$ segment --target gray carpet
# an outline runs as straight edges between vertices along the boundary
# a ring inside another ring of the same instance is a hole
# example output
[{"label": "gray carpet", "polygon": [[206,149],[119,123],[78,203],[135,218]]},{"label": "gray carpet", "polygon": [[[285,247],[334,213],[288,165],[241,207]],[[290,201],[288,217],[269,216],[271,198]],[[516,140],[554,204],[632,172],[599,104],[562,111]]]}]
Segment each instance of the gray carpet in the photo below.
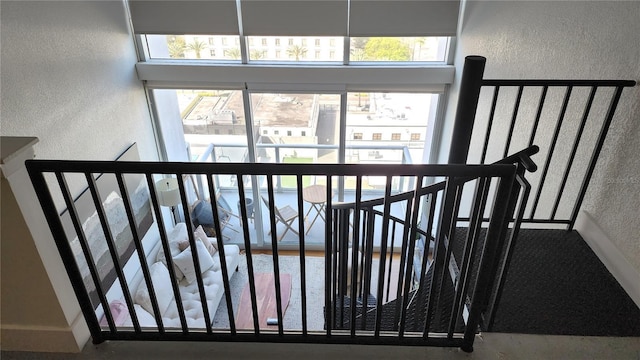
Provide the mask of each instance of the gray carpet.
[{"label": "gray carpet", "polygon": [[[323,312],[324,302],[324,257],[306,257],[306,276],[307,318],[307,327],[309,331],[318,330],[323,330],[324,326]],[[302,330],[302,305],[299,258],[292,256],[279,256],[279,263],[280,273],[287,273],[292,275],[292,288],[290,300],[284,316],[283,328],[287,330]],[[237,313],[240,297],[243,289],[248,282],[247,262],[246,255],[242,253],[239,266],[239,271],[235,272],[230,281],[231,297],[235,315]],[[254,273],[273,273],[273,259],[271,255],[252,255]],[[229,328],[229,321],[226,300],[223,296],[212,323],[214,328],[223,329]]]}]

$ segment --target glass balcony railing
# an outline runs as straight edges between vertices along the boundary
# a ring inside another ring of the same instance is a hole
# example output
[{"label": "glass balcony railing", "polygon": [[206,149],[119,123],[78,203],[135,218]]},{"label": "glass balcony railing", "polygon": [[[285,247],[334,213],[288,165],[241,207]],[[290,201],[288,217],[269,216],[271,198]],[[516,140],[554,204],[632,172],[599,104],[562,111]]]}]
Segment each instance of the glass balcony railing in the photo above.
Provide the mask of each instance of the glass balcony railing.
[{"label": "glass balcony railing", "polygon": [[[337,154],[339,149],[339,145],[311,144],[276,144],[258,143],[256,147],[256,163],[306,163],[310,164],[325,163],[338,163]],[[351,164],[414,164],[408,146],[396,145],[366,145],[350,144],[345,147],[345,162]],[[210,143],[203,152],[195,157],[195,162],[229,163],[250,163],[249,153],[246,144],[216,144]],[[275,181],[275,191],[292,190],[296,188],[295,176],[278,175]],[[385,186],[385,177],[369,176],[364,181],[363,190],[383,190]],[[233,176],[216,175],[216,187],[223,189],[237,187],[237,179]],[[398,176],[392,185],[392,191],[405,191],[412,188],[413,184]],[[347,178],[342,181],[343,187],[339,189],[340,181],[335,183],[336,190],[354,190],[356,185]],[[302,178],[304,184],[309,185],[321,182],[316,176],[306,176]],[[263,180],[258,182],[260,190],[266,188],[266,182]],[[243,185],[250,188],[252,183],[248,181]],[[322,156],[330,154],[329,158]]]}]

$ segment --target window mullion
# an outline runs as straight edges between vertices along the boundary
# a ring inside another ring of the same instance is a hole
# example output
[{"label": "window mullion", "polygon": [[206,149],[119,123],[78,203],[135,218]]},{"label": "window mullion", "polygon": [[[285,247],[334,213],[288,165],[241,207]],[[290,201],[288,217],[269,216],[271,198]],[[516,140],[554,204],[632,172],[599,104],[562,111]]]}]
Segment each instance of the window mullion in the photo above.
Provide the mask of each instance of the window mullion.
[{"label": "window mullion", "polygon": [[[342,92],[340,96],[340,105],[339,128],[339,137],[338,141],[339,145],[338,152],[338,163],[342,164],[346,163],[346,120],[348,104],[347,97],[347,92]],[[344,177],[339,177],[338,182],[338,191],[339,201],[344,201],[344,192],[345,184]]]},{"label": "window mullion", "polygon": [[249,56],[248,46],[247,37],[242,35],[240,37],[240,42],[241,60],[242,64],[248,64]]},{"label": "window mullion", "polygon": [[349,65],[350,59],[350,37],[344,37],[343,46],[343,55],[344,53],[343,60],[343,64],[345,65]]}]

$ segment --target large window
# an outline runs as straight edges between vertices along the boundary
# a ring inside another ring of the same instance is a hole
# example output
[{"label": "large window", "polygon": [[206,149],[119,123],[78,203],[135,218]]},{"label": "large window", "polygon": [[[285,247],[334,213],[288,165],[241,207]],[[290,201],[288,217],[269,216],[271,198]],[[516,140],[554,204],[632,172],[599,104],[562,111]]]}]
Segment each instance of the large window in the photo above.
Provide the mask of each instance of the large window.
[{"label": "large window", "polygon": [[352,139],[346,142],[346,161],[352,163],[388,162],[395,163],[423,163],[429,161],[425,156],[425,148],[429,150],[431,139],[426,139],[429,128],[433,126],[438,95],[423,93],[410,93],[360,92],[358,93],[348,93],[348,109],[346,119],[346,125],[347,139]]},{"label": "large window", "polygon": [[[297,163],[373,163],[411,164],[427,162],[440,97],[455,78],[449,50],[450,37],[456,34],[459,1],[449,1],[341,1],[305,0],[275,1],[218,0],[214,1],[130,1],[129,6],[133,28],[140,42],[136,72],[149,91],[159,143],[166,160],[183,161]],[[239,186],[237,177],[216,175],[216,185],[232,208],[236,209],[237,191],[228,191]],[[249,197],[258,201],[266,180],[259,176],[240,179]],[[352,178],[333,180],[337,202],[356,186]],[[293,195],[296,179],[282,176],[275,180],[279,196]],[[258,224],[263,208],[257,205],[255,227],[251,231],[251,239],[261,246],[268,230]],[[363,191],[378,192],[384,188],[384,177],[363,178]],[[408,183],[394,180],[393,191],[407,190]],[[304,185],[322,181],[322,177],[304,176]]]},{"label": "large window", "polygon": [[[177,102],[184,135],[192,160],[202,157],[209,146],[213,145],[214,149],[209,160],[216,162],[249,162],[247,155],[247,149],[246,120],[244,115],[243,92],[236,90],[194,90],[180,89],[174,91]],[[229,184],[224,181],[221,186]]]},{"label": "large window", "polygon": [[332,94],[296,93],[251,93],[251,97],[254,134],[274,134],[270,136],[261,136],[256,141],[256,162],[284,163],[338,163],[339,110],[340,96]]}]

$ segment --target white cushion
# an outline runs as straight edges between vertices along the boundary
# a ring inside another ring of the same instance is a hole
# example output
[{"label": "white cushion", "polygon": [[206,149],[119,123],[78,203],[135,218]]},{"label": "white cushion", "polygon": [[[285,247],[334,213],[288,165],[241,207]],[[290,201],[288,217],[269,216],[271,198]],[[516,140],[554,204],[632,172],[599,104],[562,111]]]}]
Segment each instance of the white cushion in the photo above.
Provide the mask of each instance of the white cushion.
[{"label": "white cushion", "polygon": [[[198,286],[196,282],[188,284],[185,277],[180,283],[180,291],[187,324],[191,328],[205,328],[204,314]],[[210,317],[209,322],[211,322],[216,312],[224,292],[221,273],[210,269],[202,274],[203,285]],[[173,327],[180,328],[181,326],[175,300],[173,301],[163,316],[163,322],[166,327]]]},{"label": "white cushion", "polygon": [[[159,308],[160,314],[164,313],[169,305],[174,300],[174,295],[168,270],[164,264],[160,262],[156,262],[151,266],[149,271]],[[135,295],[135,302],[143,307],[148,312],[152,314],[154,313],[148,289],[145,281],[143,279]]]},{"label": "white cushion", "polygon": [[[168,246],[171,253],[171,259],[181,253],[181,251],[179,248],[179,243],[188,239],[187,232],[186,223],[179,223],[167,234]],[[160,243],[160,248],[156,257],[156,261],[162,262],[167,267],[167,263],[162,245]],[[184,274],[180,271],[179,267],[174,264],[174,270],[176,277],[176,279],[180,280],[184,278]]]},{"label": "white cushion", "polygon": [[[229,272],[232,272],[237,265],[239,257],[239,247],[236,245],[224,245],[225,258]],[[215,271],[221,271],[220,251],[215,254],[218,256],[214,256],[214,264],[212,269]]]},{"label": "white cushion", "polygon": [[[196,279],[196,270],[195,270],[192,256],[191,247],[189,247],[173,258],[174,264],[177,265],[180,270],[184,275],[189,284],[193,283]],[[196,242],[196,246],[201,273],[203,273],[211,268],[215,264],[211,256],[202,242],[198,240]]]},{"label": "white cushion", "polygon": [[[141,327],[158,327],[154,316],[145,310],[142,306],[138,304],[134,304],[135,313],[136,313],[138,320]],[[131,317],[130,316],[126,322],[125,322],[124,326],[133,326]]]}]

